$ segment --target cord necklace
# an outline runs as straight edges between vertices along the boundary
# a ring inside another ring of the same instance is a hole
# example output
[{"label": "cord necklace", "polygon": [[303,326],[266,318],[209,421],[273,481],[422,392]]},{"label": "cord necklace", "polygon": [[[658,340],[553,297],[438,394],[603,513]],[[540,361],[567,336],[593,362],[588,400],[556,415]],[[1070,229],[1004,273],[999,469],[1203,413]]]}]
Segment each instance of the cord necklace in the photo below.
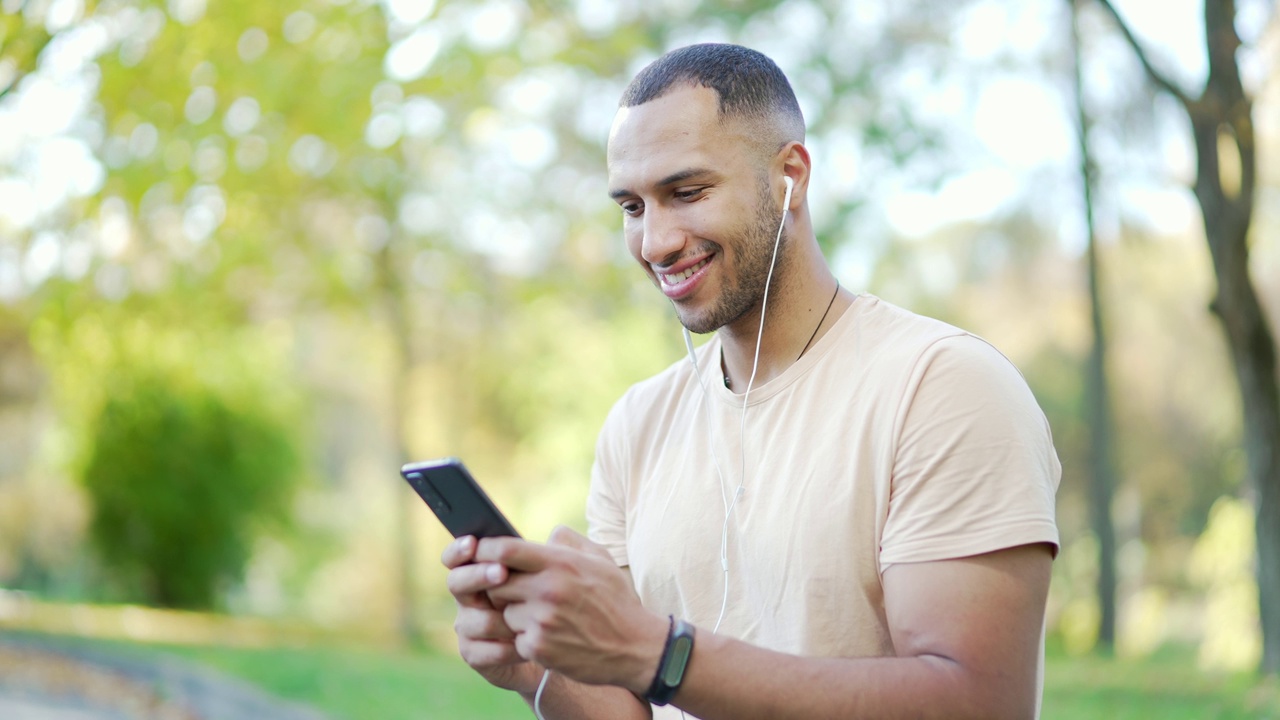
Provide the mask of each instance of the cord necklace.
[{"label": "cord necklace", "polygon": [[[837,296],[841,286],[838,278],[835,288],[827,307],[807,342],[797,357],[797,362],[808,349],[816,337],[818,332],[825,320]],[[731,389],[731,383],[727,368],[724,373],[724,386]],[[721,361],[723,367],[723,350]]]}]

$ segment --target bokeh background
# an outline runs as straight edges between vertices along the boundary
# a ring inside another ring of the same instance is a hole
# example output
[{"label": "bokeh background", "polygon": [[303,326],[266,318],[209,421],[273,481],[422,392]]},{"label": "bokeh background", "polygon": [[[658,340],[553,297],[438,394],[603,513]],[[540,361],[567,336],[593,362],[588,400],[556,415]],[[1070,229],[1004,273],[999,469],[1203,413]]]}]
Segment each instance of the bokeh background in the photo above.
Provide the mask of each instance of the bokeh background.
[{"label": "bokeh background", "polygon": [[[0,0],[0,625],[104,635],[175,638],[206,615],[151,613],[163,607],[255,621],[254,628],[309,628],[378,643],[450,643],[451,610],[437,558],[448,538],[396,473],[402,461],[459,455],[527,536],[540,540],[559,523],[580,528],[596,430],[625,387],[683,357],[675,317],[623,250],[619,212],[605,193],[604,143],[620,90],[634,72],[666,49],[696,41],[738,41],[771,55],[791,77],[808,121],[815,171],[810,200],[821,241],[843,285],[963,326],[993,341],[1022,369],[1050,419],[1064,470],[1057,506],[1063,543],[1048,606],[1050,638],[1070,656],[1099,646],[1099,539],[1089,520],[1087,365],[1093,341],[1072,3],[1065,0],[518,1]],[[1092,163],[1092,204],[1111,393],[1116,632],[1102,646],[1136,659],[1178,644],[1205,670],[1255,669],[1261,657],[1252,493],[1245,479],[1241,402],[1223,335],[1208,306],[1216,287],[1193,183],[1197,158],[1186,113],[1152,84],[1113,15],[1097,2],[1080,2],[1077,20],[1082,102]],[[1235,57],[1253,106],[1258,172],[1250,246],[1252,278],[1274,327],[1280,315],[1280,27],[1271,1],[1237,0],[1234,26],[1244,44]],[[1193,95],[1208,77],[1203,0],[1115,0],[1114,5],[1155,68]],[[1225,152],[1223,182],[1240,179]]]}]

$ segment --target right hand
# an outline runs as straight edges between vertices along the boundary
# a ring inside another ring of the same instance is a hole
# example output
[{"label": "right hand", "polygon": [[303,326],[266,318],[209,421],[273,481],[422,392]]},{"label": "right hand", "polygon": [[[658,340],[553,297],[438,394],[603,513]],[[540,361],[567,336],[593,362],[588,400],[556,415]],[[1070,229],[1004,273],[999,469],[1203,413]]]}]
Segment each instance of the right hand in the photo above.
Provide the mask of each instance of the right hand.
[{"label": "right hand", "polygon": [[489,598],[487,591],[502,585],[508,579],[509,570],[501,564],[473,562],[478,541],[473,536],[463,536],[447,546],[440,559],[448,570],[447,585],[456,602],[458,610],[454,625],[462,659],[490,683],[498,687],[533,695],[542,677],[543,667],[519,657],[515,647],[515,634],[504,621],[502,612]]}]

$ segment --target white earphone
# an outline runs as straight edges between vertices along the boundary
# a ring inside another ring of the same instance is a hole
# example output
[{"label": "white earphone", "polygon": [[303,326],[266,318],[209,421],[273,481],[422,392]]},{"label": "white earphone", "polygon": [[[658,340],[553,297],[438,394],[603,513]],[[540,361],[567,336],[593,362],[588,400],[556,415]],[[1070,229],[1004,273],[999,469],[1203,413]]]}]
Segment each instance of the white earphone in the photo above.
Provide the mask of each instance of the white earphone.
[{"label": "white earphone", "polygon": [[[734,510],[745,489],[746,470],[745,463],[745,421],[749,397],[754,383],[762,338],[768,295],[781,237],[794,188],[794,180],[784,174],[783,180],[786,187],[780,223],[775,239],[772,257],[761,303],[761,313],[752,370],[744,395],[740,423],[740,481],[731,499],[725,492],[724,478],[714,451],[712,455],[725,504],[725,513],[720,554],[720,559],[724,577],[724,592],[721,609],[712,632],[717,633],[727,610],[729,571],[727,548],[729,524]],[[702,392],[706,414],[709,445],[714,448],[713,426],[708,405],[708,392],[697,361],[691,334],[687,328],[682,328],[689,358],[694,370],[694,375]]]}]

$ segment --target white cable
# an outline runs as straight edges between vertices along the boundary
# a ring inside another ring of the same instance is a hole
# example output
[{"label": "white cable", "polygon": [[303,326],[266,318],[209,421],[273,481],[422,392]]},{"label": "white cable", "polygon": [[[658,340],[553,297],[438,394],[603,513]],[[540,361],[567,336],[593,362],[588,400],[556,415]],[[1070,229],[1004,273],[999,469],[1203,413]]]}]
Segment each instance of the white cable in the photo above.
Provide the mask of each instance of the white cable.
[{"label": "white cable", "polygon": [[[725,522],[722,528],[722,539],[720,559],[724,577],[724,590],[721,608],[712,632],[714,634],[718,631],[727,607],[727,602],[729,581],[727,555],[727,539],[728,521],[732,511],[732,506],[727,495],[727,489],[715,449],[714,426],[710,410],[709,393],[694,351],[691,335],[687,328],[683,328],[683,334],[699,387],[702,393],[704,414],[706,419],[705,428],[709,448],[718,479],[725,511]],[[733,500],[734,505],[741,494],[741,484]],[[673,483],[672,490],[677,486]]]},{"label": "white cable", "polygon": [[533,710],[537,720],[545,720],[541,712],[540,705],[543,693],[547,684],[551,672],[549,669],[545,669],[535,694],[533,705]]},{"label": "white cable", "polygon": [[[764,280],[764,294],[760,300],[760,324],[755,337],[755,353],[751,362],[751,376],[746,383],[746,392],[742,394],[742,412],[739,428],[739,462],[741,471],[732,502],[727,498],[724,478],[716,451],[716,441],[710,408],[709,395],[694,349],[694,339],[689,332],[689,328],[684,328],[685,346],[689,352],[689,361],[694,367],[694,375],[703,394],[703,408],[707,417],[708,446],[712,449],[712,460],[716,466],[716,473],[721,489],[721,499],[724,503],[724,523],[721,528],[721,568],[724,574],[724,592],[712,634],[717,634],[728,608],[728,535],[728,526],[739,501],[746,489],[746,412],[751,396],[751,390],[755,385],[755,374],[760,365],[760,346],[764,340],[764,320],[769,304],[769,290],[773,285],[773,269],[777,267],[778,249],[782,244],[782,229],[786,227],[787,206],[791,204],[791,184],[788,182],[786,196],[782,203],[782,218],[778,224],[778,232],[773,238],[773,254],[769,262],[769,275]],[[667,502],[672,500],[668,492]],[[675,492],[674,485],[671,492]]]},{"label": "white cable", "polygon": [[[687,328],[682,328],[689,354],[703,398],[703,408],[706,421],[705,430],[707,437],[708,446],[711,450],[711,456],[716,470],[722,497],[722,501],[726,515],[729,511],[728,490],[726,486],[723,473],[718,461],[718,457],[715,452],[715,429],[710,410],[709,395],[692,343],[691,334]],[[677,486],[673,483],[672,490]]]},{"label": "white cable", "polygon": [[[713,427],[710,414],[708,392],[693,349],[691,336],[686,326],[683,334],[692,364],[702,392],[707,419],[708,440],[718,477],[723,499],[727,505],[725,519],[722,529],[720,558],[724,577],[722,603],[712,634],[717,634],[726,613],[729,587],[729,574],[727,550],[728,530],[733,511],[745,490],[745,421],[750,393],[756,376],[766,314],[768,295],[779,249],[781,235],[785,226],[785,218],[793,187],[788,183],[782,215],[776,236],[765,288],[762,298],[760,318],[751,374],[744,395],[740,423],[740,482],[734,493],[733,501],[729,502],[725,493],[726,487],[714,448]],[[680,710],[682,719],[686,717],[684,711]]]},{"label": "white cable", "polygon": [[762,298],[757,339],[754,352],[752,370],[745,390],[740,421],[740,483],[734,493],[733,501],[729,505],[722,530],[721,561],[724,574],[724,593],[721,610],[712,634],[716,634],[727,609],[727,603],[729,579],[727,548],[728,531],[733,511],[745,490],[746,467],[745,462],[745,449],[747,444],[745,434],[745,423],[750,394],[756,377],[766,315],[768,295],[780,245],[780,240],[785,224],[786,210],[791,194],[791,187],[788,185],[782,216],[776,236],[764,292]]}]

